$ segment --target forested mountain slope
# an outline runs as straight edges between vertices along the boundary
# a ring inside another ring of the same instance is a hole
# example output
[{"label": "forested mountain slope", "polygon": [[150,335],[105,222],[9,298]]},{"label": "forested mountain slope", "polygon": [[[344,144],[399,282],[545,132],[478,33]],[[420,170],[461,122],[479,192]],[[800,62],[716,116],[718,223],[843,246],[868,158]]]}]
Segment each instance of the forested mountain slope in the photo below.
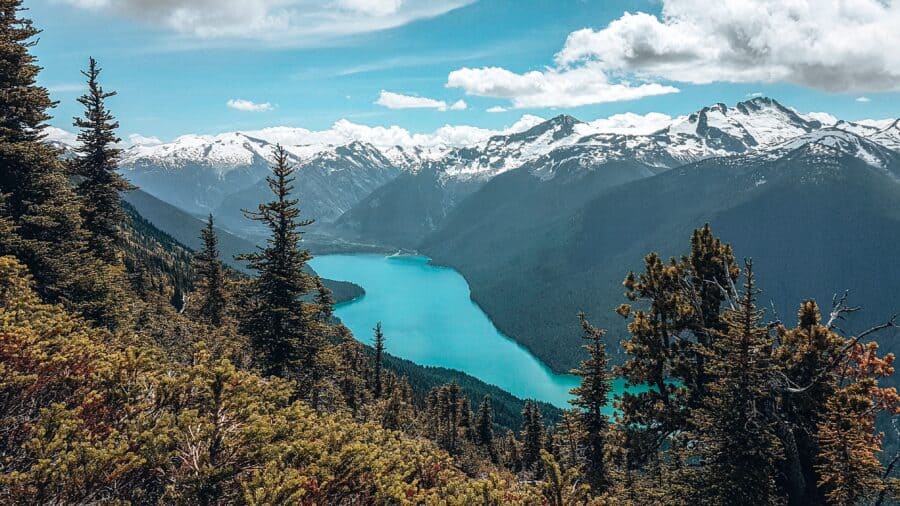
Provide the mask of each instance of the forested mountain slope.
[{"label": "forested mountain slope", "polygon": [[[773,302],[780,318],[791,321],[797,301],[812,297],[825,302],[835,293],[851,288],[853,300],[866,308],[852,323],[852,329],[897,312],[900,300],[892,289],[900,279],[900,269],[890,259],[900,245],[900,166],[897,154],[848,132],[832,131],[815,133],[787,143],[771,153],[710,159],[604,190],[579,203],[577,185],[561,194],[521,191],[520,187],[540,187],[523,173],[495,179],[480,192],[462,203],[448,219],[446,227],[430,237],[423,248],[438,262],[458,268],[470,282],[474,296],[502,330],[516,338],[559,371],[575,366],[581,357],[576,311],[585,311],[598,325],[612,329],[607,338],[612,350],[618,350],[621,325],[612,310],[623,301],[621,281],[648,250],[676,256],[687,253],[684,237],[706,222],[743,257],[757,258],[758,286],[764,291],[760,300]],[[506,191],[524,197],[499,204],[491,196]]]},{"label": "forested mountain slope", "polygon": [[[194,275],[191,266],[192,252],[201,246],[199,234],[204,224],[175,207],[158,200],[142,191],[138,190],[124,195],[134,231],[127,254],[131,265],[153,265],[156,273],[166,278],[170,287],[177,286],[180,293],[185,294],[191,290]],[[497,423],[503,427],[517,429],[521,424],[521,414],[524,401],[504,391],[461,372],[443,368],[421,366],[400,358],[389,356],[386,361],[386,368],[396,374],[409,378],[416,401],[423,404],[426,393],[433,388],[454,381],[460,385],[464,394],[470,399],[476,400],[488,395],[493,399]],[[217,229],[223,259],[256,249],[254,244]],[[324,280],[338,303],[362,295],[362,289],[356,285],[344,281]],[[546,418],[551,421],[558,419],[560,410],[548,404],[541,403],[541,408]],[[184,238],[188,246],[158,228],[177,231],[179,236]],[[233,262],[234,267],[243,267],[239,262]],[[147,213],[152,219],[147,219],[143,213]]]}]

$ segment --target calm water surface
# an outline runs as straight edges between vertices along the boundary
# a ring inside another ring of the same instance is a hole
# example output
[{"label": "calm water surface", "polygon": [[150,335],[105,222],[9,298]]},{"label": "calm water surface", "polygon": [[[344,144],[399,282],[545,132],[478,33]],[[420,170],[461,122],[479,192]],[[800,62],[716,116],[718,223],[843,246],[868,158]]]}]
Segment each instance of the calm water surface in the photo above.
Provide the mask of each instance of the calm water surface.
[{"label": "calm water surface", "polygon": [[[486,314],[471,300],[469,287],[465,279],[454,269],[431,265],[425,256],[329,255],[316,257],[310,264],[323,277],[354,282],[366,290],[364,297],[336,306],[336,314],[353,332],[357,339],[371,344],[372,328],[381,320],[386,338],[386,348],[389,353],[424,365],[439,366],[460,370],[521,397],[541,400],[568,408],[569,390],[578,384],[578,377],[566,374],[556,374],[525,349],[498,331]],[[618,380],[614,386],[617,393],[623,388],[623,382]]]}]

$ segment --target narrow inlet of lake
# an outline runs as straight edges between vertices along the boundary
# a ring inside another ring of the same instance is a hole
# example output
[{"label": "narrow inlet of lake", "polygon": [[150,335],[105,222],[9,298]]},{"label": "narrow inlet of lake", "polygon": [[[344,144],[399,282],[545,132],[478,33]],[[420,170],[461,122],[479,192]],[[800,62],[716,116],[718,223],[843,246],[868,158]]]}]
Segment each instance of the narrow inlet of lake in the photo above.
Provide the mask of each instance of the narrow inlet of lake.
[{"label": "narrow inlet of lake", "polygon": [[[566,374],[556,374],[519,344],[499,332],[484,312],[471,300],[469,287],[465,279],[454,269],[431,265],[425,256],[388,256],[360,254],[356,255],[328,255],[316,257],[310,264],[322,277],[353,282],[365,288],[365,296],[336,306],[336,314],[360,341],[371,344],[373,327],[381,320],[386,338],[386,352],[420,364],[457,369],[520,397],[545,401],[561,407],[569,407],[570,390],[578,384],[578,377]],[[621,381],[616,381],[615,390],[621,391]]]}]

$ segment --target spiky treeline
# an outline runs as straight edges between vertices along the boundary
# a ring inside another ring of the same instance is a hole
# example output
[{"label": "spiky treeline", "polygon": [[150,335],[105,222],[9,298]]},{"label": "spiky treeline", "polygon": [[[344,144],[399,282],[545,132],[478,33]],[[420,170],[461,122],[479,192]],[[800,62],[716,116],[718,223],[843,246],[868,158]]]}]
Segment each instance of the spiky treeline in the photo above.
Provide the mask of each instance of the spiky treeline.
[{"label": "spiky treeline", "polygon": [[696,427],[695,440],[700,464],[693,474],[696,479],[692,492],[696,501],[714,504],[778,504],[781,500],[775,482],[777,467],[782,455],[781,446],[776,434],[776,394],[773,390],[772,340],[766,327],[761,322],[763,311],[757,309],[755,302],[756,293],[752,265],[748,260],[746,264],[746,286],[736,307],[724,310],[722,321],[726,330],[716,340],[708,357],[709,391],[703,406],[693,412],[692,423]]},{"label": "spiky treeline", "polygon": [[522,447],[521,457],[523,470],[530,472],[535,476],[542,475],[541,452],[544,446],[544,425],[541,412],[536,403],[530,401],[526,401],[523,408],[522,414],[523,422],[521,431]]},{"label": "spiky treeline", "polygon": [[85,228],[90,234],[89,243],[98,256],[108,263],[120,262],[118,251],[122,242],[122,232],[126,217],[121,204],[120,192],[132,189],[131,185],[116,171],[120,152],[115,146],[121,139],[115,134],[119,124],[106,106],[105,100],[116,95],[116,91],[104,91],[98,80],[101,70],[92,56],[89,60],[88,70],[81,73],[87,78],[87,92],[77,100],[84,106],[83,117],[74,117],[74,125],[81,130],[78,135],[78,156],[73,163],[74,171],[81,179],[77,187],[78,194],[82,197],[82,213]]},{"label": "spiky treeline", "polygon": [[609,479],[605,464],[606,444],[609,428],[609,421],[602,409],[608,404],[611,391],[612,374],[609,369],[609,360],[603,340],[605,331],[592,326],[583,313],[578,316],[584,333],[583,337],[587,342],[584,347],[590,357],[572,373],[581,377],[581,384],[570,392],[576,397],[570,403],[581,408],[578,418],[585,439],[586,459],[585,475],[594,491],[598,493],[607,488]]},{"label": "spiky treeline", "polygon": [[373,373],[374,394],[376,399],[381,399],[383,392],[383,366],[385,346],[385,337],[382,330],[382,324],[379,320],[374,328],[373,345],[375,351]]},{"label": "spiky treeline", "polygon": [[35,83],[41,69],[30,51],[39,32],[28,19],[20,17],[21,0],[0,0],[0,116],[0,198],[4,201],[4,219],[16,232],[0,236],[0,254],[13,254],[25,263],[35,278],[44,300],[63,303],[105,327],[115,327],[122,316],[122,293],[116,283],[117,276],[104,270],[87,246],[87,235],[82,226],[79,200],[72,189],[57,150],[44,142],[46,121],[50,119],[49,111],[54,105],[46,89]]},{"label": "spiky treeline", "polygon": [[[707,227],[694,233],[691,256],[663,263],[656,254],[647,256],[645,273],[626,277],[627,296],[647,308],[635,311],[625,304],[617,312],[632,319],[628,326],[632,337],[623,344],[630,357],[621,370],[630,382],[660,385],[641,395],[624,394],[619,406],[622,416],[611,436],[616,442],[610,454],[615,495],[630,494],[639,503],[656,503],[662,496],[680,503],[766,503],[806,505],[858,503],[886,493],[885,476],[877,458],[881,439],[873,424],[878,413],[900,414],[900,398],[895,389],[878,387],[877,379],[892,374],[893,354],[879,359],[876,345],[859,340],[881,329],[896,327],[894,319],[848,339],[833,332],[833,323],[846,309],[837,301],[828,324],[823,324],[814,300],[802,303],[797,326],[789,330],[779,322],[763,326],[753,300],[752,272],[748,272],[749,288],[741,297],[734,288],[739,273],[730,248],[714,237]],[[717,293],[703,292],[704,285]]]},{"label": "spiky treeline", "polygon": [[461,387],[454,382],[434,388],[426,395],[425,401],[424,420],[427,434],[441,447],[453,455],[459,454],[462,442],[460,435],[461,429],[467,428],[467,421],[471,419],[468,399],[463,395]]},{"label": "spiky treeline", "polygon": [[200,318],[215,326],[220,326],[223,322],[227,305],[226,280],[223,266],[219,257],[218,240],[215,230],[213,216],[210,214],[200,236],[203,246],[196,254],[194,260],[194,269],[196,276],[195,286],[201,299],[197,312]]},{"label": "spiky treeline", "polygon": [[315,286],[314,278],[306,271],[307,262],[312,258],[309,252],[301,247],[302,229],[314,221],[301,219],[297,200],[290,197],[293,188],[294,168],[289,164],[287,151],[280,145],[276,147],[272,174],[265,179],[274,195],[274,200],[259,205],[256,211],[243,211],[247,217],[265,224],[271,233],[266,245],[256,252],[241,256],[258,275],[250,287],[250,304],[240,328],[250,339],[263,374],[290,378],[299,381],[301,397],[315,399],[314,385],[324,376],[322,356],[325,339],[315,315],[315,305],[302,300]]}]

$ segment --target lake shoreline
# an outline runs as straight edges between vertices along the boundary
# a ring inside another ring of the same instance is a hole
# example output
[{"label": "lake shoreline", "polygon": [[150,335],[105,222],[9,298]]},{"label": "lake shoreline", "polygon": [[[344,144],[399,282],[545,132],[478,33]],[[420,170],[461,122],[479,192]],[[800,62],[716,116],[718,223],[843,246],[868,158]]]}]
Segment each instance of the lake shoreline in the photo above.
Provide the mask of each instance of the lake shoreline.
[{"label": "lake shoreline", "polygon": [[467,280],[454,268],[436,264],[427,256],[395,250],[391,255],[369,252],[318,256],[311,263],[313,268],[326,277],[348,281],[361,286],[366,294],[335,306],[335,314],[365,343],[376,321],[382,321],[386,334],[394,339],[393,354],[423,366],[439,367],[456,370],[522,398],[532,398],[549,402],[560,407],[569,407],[570,390],[578,385],[578,378],[570,374],[557,374],[515,339],[501,332],[473,298]]}]

